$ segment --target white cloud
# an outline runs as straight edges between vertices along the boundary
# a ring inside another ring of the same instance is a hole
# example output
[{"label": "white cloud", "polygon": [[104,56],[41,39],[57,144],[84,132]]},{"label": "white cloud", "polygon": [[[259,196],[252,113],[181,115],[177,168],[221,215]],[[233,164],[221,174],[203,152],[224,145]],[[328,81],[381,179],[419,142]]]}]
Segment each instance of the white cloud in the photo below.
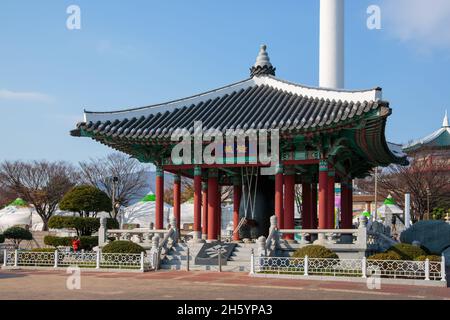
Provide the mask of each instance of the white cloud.
[{"label": "white cloud", "polygon": [[382,7],[382,14],[386,21],[386,25],[385,29],[392,33],[395,37],[403,41],[413,43],[423,50],[430,50],[436,48],[443,48],[450,49],[450,0],[384,0]]},{"label": "white cloud", "polygon": [[54,99],[50,96],[42,93],[36,92],[25,92],[13,91],[5,89],[0,89],[0,100],[22,101],[48,103],[54,101]]}]

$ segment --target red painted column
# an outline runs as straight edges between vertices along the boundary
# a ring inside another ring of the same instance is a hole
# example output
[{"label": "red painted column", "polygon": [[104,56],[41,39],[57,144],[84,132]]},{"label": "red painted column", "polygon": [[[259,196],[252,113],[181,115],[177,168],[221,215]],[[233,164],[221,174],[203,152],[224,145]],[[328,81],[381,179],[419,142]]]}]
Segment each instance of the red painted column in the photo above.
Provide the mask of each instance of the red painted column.
[{"label": "red painted column", "polygon": [[[242,193],[241,186],[237,184],[235,184],[233,188],[233,228],[235,231],[239,223],[239,212],[241,196]],[[235,241],[239,241],[239,232],[235,232],[237,233],[233,233],[233,240]]]},{"label": "red painted column", "polygon": [[201,169],[200,167],[195,167],[194,172],[194,227],[193,225],[194,233],[194,240],[198,240],[201,239],[201,212],[202,188],[201,177],[202,179],[201,172],[202,174]]},{"label": "red painted column", "polygon": [[350,202],[352,198],[352,191],[350,185],[348,181],[344,181],[342,182],[341,183],[341,221],[340,228],[343,229],[351,229],[352,227],[352,205]]},{"label": "red painted column", "polygon": [[311,185],[308,183],[303,183],[302,186],[302,229],[312,229],[312,214],[311,209],[312,211],[311,199],[312,201],[311,192]]},{"label": "red painted column", "polygon": [[173,193],[173,210],[175,218],[176,223],[176,227],[179,233],[181,229],[181,179],[179,175],[174,176]]},{"label": "red painted column", "polygon": [[283,203],[283,167],[279,164],[275,177],[275,214],[277,218],[278,223],[278,227],[279,229],[283,229],[284,228],[284,224]]},{"label": "red painted column", "polygon": [[208,198],[207,183],[203,183],[202,186],[202,238],[207,239],[208,229]]},{"label": "red painted column", "polygon": [[328,225],[327,212],[327,200],[328,178],[328,165],[326,160],[321,160],[319,166],[319,229],[327,229]]},{"label": "red painted column", "polygon": [[208,194],[207,199],[208,197],[208,240],[217,240],[217,201],[218,185],[217,172],[213,169],[209,169],[208,185],[207,189]]},{"label": "red painted column", "polygon": [[334,229],[335,227],[335,173],[331,166],[330,168],[329,166],[328,177],[328,184],[327,197],[328,207],[327,205],[328,217],[327,219],[328,223],[328,229]]},{"label": "red painted column", "polygon": [[217,227],[217,233],[218,239],[221,239],[221,217],[222,213],[221,203],[221,187],[219,184],[218,188],[217,197],[217,213],[216,218],[217,216],[217,221],[216,225]]},{"label": "red painted column", "polygon": [[315,184],[314,182],[312,185],[311,183],[311,220],[313,230],[318,228],[318,204],[317,197],[318,199],[317,191],[318,191],[316,182]]},{"label": "red painted column", "polygon": [[164,172],[162,168],[158,167],[156,171],[155,195],[155,229],[163,229],[164,225],[164,210],[164,198],[163,200],[164,192]]},{"label": "red painted column", "polygon": [[348,210],[348,214],[349,228],[353,228],[353,181],[351,178],[348,185],[348,205],[349,209]]},{"label": "red painted column", "polygon": [[[284,178],[285,185],[284,210],[284,222],[283,229],[295,229],[294,213],[295,215],[295,174],[292,172],[288,172]],[[291,234],[286,234],[284,238],[288,240],[293,240],[295,235]]]}]

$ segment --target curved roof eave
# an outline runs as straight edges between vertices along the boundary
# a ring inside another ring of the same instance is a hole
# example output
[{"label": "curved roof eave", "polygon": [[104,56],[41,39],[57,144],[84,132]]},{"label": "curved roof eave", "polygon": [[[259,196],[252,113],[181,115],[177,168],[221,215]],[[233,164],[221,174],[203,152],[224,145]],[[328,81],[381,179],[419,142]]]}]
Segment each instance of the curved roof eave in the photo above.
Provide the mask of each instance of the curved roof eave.
[{"label": "curved roof eave", "polygon": [[255,86],[266,85],[281,90],[308,97],[329,100],[354,102],[375,101],[382,101],[382,93],[381,88],[377,88],[365,90],[335,90],[327,88],[311,87],[293,83],[268,75],[263,75],[250,78],[216,89],[188,97],[167,102],[143,107],[133,108],[115,111],[104,112],[84,111],[84,123],[90,122],[120,120],[142,117],[173,110],[186,106],[194,105],[200,102],[224,96],[233,92]]}]

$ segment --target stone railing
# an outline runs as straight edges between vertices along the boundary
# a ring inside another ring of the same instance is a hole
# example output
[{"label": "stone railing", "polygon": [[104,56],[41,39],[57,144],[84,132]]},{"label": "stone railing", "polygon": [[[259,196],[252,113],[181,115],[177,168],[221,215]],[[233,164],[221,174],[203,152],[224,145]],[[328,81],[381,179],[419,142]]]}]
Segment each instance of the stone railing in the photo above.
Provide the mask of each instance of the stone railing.
[{"label": "stone railing", "polygon": [[[99,247],[102,247],[108,243],[110,238],[114,238],[118,240],[122,240],[131,241],[142,246],[144,249],[151,250],[157,243],[157,247],[163,249],[162,252],[165,254],[173,245],[177,240],[177,232],[175,228],[175,217],[171,215],[168,229],[155,229],[145,228],[123,229],[113,229],[107,230],[105,226],[106,222],[105,219],[100,219],[101,225],[98,233],[99,239]],[[155,242],[155,237],[159,240]]]}]

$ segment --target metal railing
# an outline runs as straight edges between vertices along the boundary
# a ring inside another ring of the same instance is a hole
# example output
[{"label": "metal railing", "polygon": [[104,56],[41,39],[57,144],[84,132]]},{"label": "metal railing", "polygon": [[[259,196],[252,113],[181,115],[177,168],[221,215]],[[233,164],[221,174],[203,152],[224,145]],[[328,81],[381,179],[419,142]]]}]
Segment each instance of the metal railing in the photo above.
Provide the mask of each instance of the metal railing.
[{"label": "metal railing", "polygon": [[313,276],[348,277],[359,277],[366,278],[369,276],[378,276],[382,278],[407,279],[434,281],[446,281],[445,266],[445,259],[443,255],[440,262],[425,260],[427,261],[400,261],[359,259],[332,259],[312,258],[306,257],[302,258],[280,257],[271,257],[257,256],[251,255],[251,274],[265,274]]},{"label": "metal railing", "polygon": [[54,252],[37,252],[17,250],[12,251],[4,250],[3,254],[4,258],[3,266],[16,268],[25,267],[51,267],[56,268],[73,266],[77,266],[81,268],[104,269],[121,269],[145,271],[153,267],[152,263],[146,259],[144,252],[136,254],[126,253],[102,253],[100,250],[96,252],[63,252],[55,250]]}]

